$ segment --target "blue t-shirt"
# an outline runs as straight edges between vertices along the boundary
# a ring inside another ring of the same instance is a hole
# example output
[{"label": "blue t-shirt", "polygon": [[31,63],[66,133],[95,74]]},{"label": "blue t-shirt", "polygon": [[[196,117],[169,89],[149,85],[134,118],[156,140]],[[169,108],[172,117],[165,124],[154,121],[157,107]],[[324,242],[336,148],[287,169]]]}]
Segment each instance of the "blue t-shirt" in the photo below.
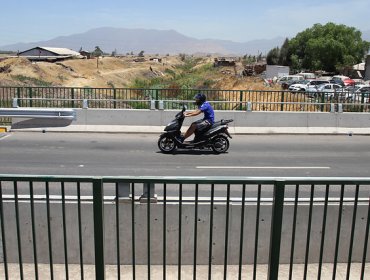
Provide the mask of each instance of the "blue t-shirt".
[{"label": "blue t-shirt", "polygon": [[206,101],[200,107],[199,105],[199,109],[204,113],[204,117],[203,120],[207,120],[212,124],[214,124],[214,111],[211,105],[211,104]]}]

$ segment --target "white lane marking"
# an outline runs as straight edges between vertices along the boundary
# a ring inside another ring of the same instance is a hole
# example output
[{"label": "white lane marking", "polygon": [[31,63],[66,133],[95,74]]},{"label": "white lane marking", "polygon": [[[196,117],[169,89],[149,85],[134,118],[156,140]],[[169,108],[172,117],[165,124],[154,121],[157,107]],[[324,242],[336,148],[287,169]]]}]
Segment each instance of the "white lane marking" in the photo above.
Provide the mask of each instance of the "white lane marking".
[{"label": "white lane marking", "polygon": [[11,136],[11,134],[7,134],[9,135],[5,135],[1,137],[0,136],[0,141],[5,139]]},{"label": "white lane marking", "polygon": [[330,167],[324,166],[196,166],[197,169],[331,169]]}]

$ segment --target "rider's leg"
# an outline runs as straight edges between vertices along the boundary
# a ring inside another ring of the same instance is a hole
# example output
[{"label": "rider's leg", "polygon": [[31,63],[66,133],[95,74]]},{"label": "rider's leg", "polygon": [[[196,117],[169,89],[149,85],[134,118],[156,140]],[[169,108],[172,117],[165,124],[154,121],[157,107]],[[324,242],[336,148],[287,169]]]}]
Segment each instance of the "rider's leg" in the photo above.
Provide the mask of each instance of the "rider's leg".
[{"label": "rider's leg", "polygon": [[194,123],[193,122],[186,132],[184,136],[184,140],[185,139],[189,137],[195,132],[197,125]]}]

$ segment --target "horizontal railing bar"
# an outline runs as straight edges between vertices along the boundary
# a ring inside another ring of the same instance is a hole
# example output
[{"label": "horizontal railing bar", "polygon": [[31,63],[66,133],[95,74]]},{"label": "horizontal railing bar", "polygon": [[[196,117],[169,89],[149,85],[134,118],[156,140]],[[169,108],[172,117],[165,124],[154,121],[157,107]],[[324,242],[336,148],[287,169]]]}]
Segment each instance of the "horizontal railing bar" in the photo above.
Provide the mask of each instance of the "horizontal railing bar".
[{"label": "horizontal railing bar", "polygon": [[211,176],[207,177],[167,177],[149,177],[151,176],[133,177],[130,176],[126,177],[103,177],[103,182],[123,182],[144,183],[148,182],[157,183],[185,183],[215,183],[226,184],[224,183],[241,184],[245,183],[248,184],[273,184],[277,181],[284,181],[287,185],[292,184],[313,184],[311,183],[320,184],[353,184],[370,183],[370,177],[300,177],[232,177],[234,176],[226,177]]},{"label": "horizontal railing bar", "polygon": [[[157,101],[161,101],[169,103],[193,103],[195,100],[171,99],[164,99],[160,98],[157,100],[152,98],[146,99],[107,99],[85,98],[74,98],[70,99],[66,98],[31,98],[24,97],[16,99],[21,100],[33,100],[38,101],[36,100],[55,101],[82,101],[86,100],[90,101],[119,102],[142,102]],[[255,101],[247,100],[243,101],[237,100],[209,100],[210,103],[218,103],[222,104],[226,103],[234,104],[236,103],[241,104],[245,104],[249,102],[252,104],[274,104],[278,105],[285,104],[289,104],[318,105],[335,104],[352,105],[354,104],[359,105],[367,105],[367,103],[355,103],[349,102],[351,103],[339,102],[311,102],[289,101]]]},{"label": "horizontal railing bar", "polygon": [[[155,99],[103,99],[85,98],[37,98],[39,97],[35,98],[20,97],[22,98],[17,98],[17,100],[35,100],[35,101],[39,100],[43,100],[62,101],[82,101],[86,100],[91,101],[109,101],[113,102],[122,101],[134,101],[147,102]],[[193,102],[195,101],[190,101]]]},{"label": "horizontal railing bar", "polygon": [[315,184],[319,185],[324,184],[343,184],[347,185],[364,184],[370,184],[370,177],[254,177],[222,176],[195,177],[157,176],[141,176],[136,177],[132,176],[119,176],[115,177],[109,176],[96,177],[82,176],[32,175],[18,175],[0,174],[0,180],[5,181],[22,181],[45,182],[82,182],[91,183],[95,179],[102,179],[104,183],[128,182],[135,183],[177,183],[190,184],[194,183],[207,184],[228,184],[273,184],[278,181],[282,182],[286,185],[297,184],[303,185],[308,184]]},{"label": "horizontal railing bar", "polygon": [[92,183],[93,181],[96,177],[92,176],[80,176],[48,175],[25,175],[21,174],[17,175],[11,174],[0,174],[0,180],[5,181],[12,181],[10,182],[16,181],[29,182],[27,181],[40,182],[72,182],[70,183],[79,182]]},{"label": "horizontal railing bar", "polygon": [[[65,196],[65,202],[76,202],[79,200],[83,202],[90,202],[93,200],[93,196],[80,196],[80,199],[76,196]],[[35,202],[45,202],[48,198],[44,195],[34,195],[33,199]],[[18,202],[29,202],[31,195],[18,195]],[[166,201],[167,204],[176,203],[179,201],[179,197],[167,196]],[[195,197],[186,197],[185,194],[182,198],[182,203],[195,203]],[[198,204],[207,203],[211,200],[211,197],[200,196],[198,199]],[[2,197],[4,202],[10,201],[14,201],[15,197],[14,195],[7,195],[3,194]],[[50,195],[48,200],[58,202],[62,200],[62,196]],[[107,202],[115,202],[117,197],[113,196],[104,196],[103,199]],[[356,199],[353,197],[344,197],[343,200],[344,203],[353,203]],[[241,203],[242,198],[238,197],[230,197],[230,201],[233,203]],[[325,202],[325,197],[313,198],[313,203],[321,203]],[[245,203],[254,203],[258,201],[256,198],[246,197],[245,199]],[[340,199],[336,197],[328,198],[328,203],[336,203],[340,202]],[[222,202],[226,201],[226,197],[219,196],[214,198],[214,202]],[[367,204],[369,200],[368,197],[359,197],[358,202]],[[260,201],[262,203],[269,203],[273,202],[273,198],[261,198]],[[310,202],[310,198],[299,198],[297,203],[305,203]],[[284,198],[284,203],[291,203],[295,202],[295,198]],[[157,196],[157,202],[160,203],[165,200],[163,196]],[[134,200],[140,202],[141,196],[135,196]]]},{"label": "horizontal railing bar", "polygon": [[14,117],[41,118],[60,118],[75,119],[76,115],[76,111],[74,109],[64,108],[45,108],[33,107],[27,108],[29,107],[25,107],[23,108],[0,108],[0,117]]}]

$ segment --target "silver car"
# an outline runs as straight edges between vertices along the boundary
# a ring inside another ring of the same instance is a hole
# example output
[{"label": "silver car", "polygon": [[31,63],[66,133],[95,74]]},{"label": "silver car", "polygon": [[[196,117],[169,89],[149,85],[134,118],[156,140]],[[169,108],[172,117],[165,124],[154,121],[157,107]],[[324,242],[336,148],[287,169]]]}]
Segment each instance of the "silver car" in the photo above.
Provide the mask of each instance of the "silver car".
[{"label": "silver car", "polygon": [[315,89],[317,89],[320,85],[330,83],[326,80],[304,80],[302,81],[301,81],[291,85],[289,88],[289,90],[294,91],[307,91],[314,88]]},{"label": "silver car", "polygon": [[329,99],[333,98],[336,94],[337,93],[342,93],[343,91],[343,87],[340,85],[332,83],[327,83],[325,84],[319,85],[318,87],[314,87],[307,90],[307,95],[310,97],[317,97],[320,93],[321,97],[323,95],[327,97]]}]

